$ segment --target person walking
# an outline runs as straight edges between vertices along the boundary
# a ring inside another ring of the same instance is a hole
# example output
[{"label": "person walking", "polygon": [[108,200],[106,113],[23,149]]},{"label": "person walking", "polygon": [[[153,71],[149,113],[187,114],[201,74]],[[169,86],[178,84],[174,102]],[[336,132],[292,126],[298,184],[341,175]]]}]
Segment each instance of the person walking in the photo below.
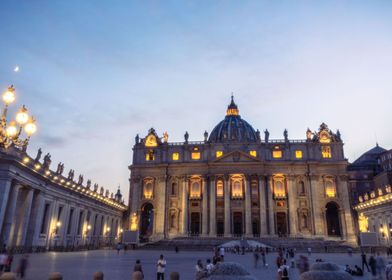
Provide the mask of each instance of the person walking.
[{"label": "person walking", "polygon": [[212,270],[214,267],[213,262],[212,264],[210,259],[207,259],[206,264],[207,262],[206,266],[207,274],[210,274]]},{"label": "person walking", "polygon": [[266,254],[264,250],[265,249],[262,249],[261,254],[263,265],[263,267],[266,267],[267,266],[266,259]]},{"label": "person walking", "polygon": [[160,257],[157,263],[157,280],[164,280],[164,275],[166,264],[166,260],[165,260],[163,255],[160,255]]},{"label": "person walking", "polygon": [[370,255],[369,261],[369,265],[371,269],[371,273],[374,278],[375,278],[377,273],[376,266],[376,260],[373,255],[371,257]]},{"label": "person walking", "polygon": [[141,272],[142,276],[142,279],[144,279],[144,273],[142,267],[141,262],[138,258],[135,263],[134,270],[133,270],[134,272],[138,271]]},{"label": "person walking", "polygon": [[363,250],[361,254],[362,266],[362,270],[364,270],[365,265],[366,267],[368,271],[369,273],[370,271],[369,266],[367,261],[367,257],[364,251]]},{"label": "person walking", "polygon": [[219,252],[221,260],[222,261],[224,261],[225,250],[224,247],[220,247]]},{"label": "person walking", "polygon": [[7,256],[5,252],[4,252],[0,254],[0,276],[3,271],[7,262]]},{"label": "person walking", "polygon": [[376,262],[377,277],[380,279],[384,279],[383,274],[384,276],[386,266],[384,258],[379,254],[381,253],[377,253]]},{"label": "person walking", "polygon": [[256,251],[254,251],[254,267],[257,268],[258,267],[259,257],[259,253]]},{"label": "person walking", "polygon": [[24,255],[21,259],[19,265],[17,275],[20,276],[21,279],[25,279],[26,271],[26,270],[28,266],[28,255]]},{"label": "person walking", "polygon": [[284,280],[289,280],[289,267],[286,263],[286,261],[284,258],[283,263],[279,268],[278,271],[278,275],[279,279]]}]

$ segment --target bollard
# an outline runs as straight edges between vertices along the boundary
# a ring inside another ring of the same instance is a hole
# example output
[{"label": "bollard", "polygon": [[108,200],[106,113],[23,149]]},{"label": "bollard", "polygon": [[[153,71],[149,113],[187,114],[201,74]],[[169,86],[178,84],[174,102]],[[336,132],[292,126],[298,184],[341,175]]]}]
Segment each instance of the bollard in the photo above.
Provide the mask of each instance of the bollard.
[{"label": "bollard", "polygon": [[143,275],[142,272],[138,271],[136,271],[132,273],[132,280],[141,280],[143,279]]},{"label": "bollard", "polygon": [[61,274],[62,273],[56,272],[54,272],[50,274],[49,279],[50,280],[63,280],[63,278]]},{"label": "bollard", "polygon": [[17,279],[15,274],[10,272],[5,272],[5,273],[1,275],[0,280],[15,280]]},{"label": "bollard", "polygon": [[104,275],[103,272],[99,271],[100,272],[95,272],[93,276],[93,280],[102,280],[104,279]]},{"label": "bollard", "polygon": [[170,275],[170,280],[180,280],[180,274],[177,272],[171,272]]}]

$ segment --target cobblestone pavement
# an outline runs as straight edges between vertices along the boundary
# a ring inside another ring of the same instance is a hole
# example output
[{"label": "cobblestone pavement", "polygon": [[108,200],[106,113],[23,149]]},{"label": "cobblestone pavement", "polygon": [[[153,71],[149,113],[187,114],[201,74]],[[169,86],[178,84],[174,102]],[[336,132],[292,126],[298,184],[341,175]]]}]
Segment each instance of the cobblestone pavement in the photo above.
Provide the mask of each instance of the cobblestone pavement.
[{"label": "cobblestone pavement", "polygon": [[[103,271],[105,275],[105,279],[114,280],[130,280],[133,267],[136,259],[140,259],[145,273],[145,280],[156,279],[156,262],[161,252],[157,251],[142,251],[144,250],[122,252],[118,256],[116,251],[110,250],[100,250],[95,251],[56,253],[33,254],[29,256],[29,266],[26,280],[46,280],[51,272],[58,271],[62,273],[65,280],[84,280],[91,279],[94,272],[99,270]],[[165,279],[169,279],[169,275],[171,271],[180,271],[181,279],[186,280],[190,280],[194,279],[195,264],[199,258],[204,261],[212,255],[208,252],[180,252],[162,251],[167,261],[167,267]],[[249,253],[245,255],[235,255],[228,253],[225,258],[226,261],[232,261],[240,263],[251,273],[258,279],[276,279],[276,268],[275,264],[276,253],[272,253],[268,254],[267,259],[269,266],[266,268],[254,268],[253,255]],[[360,254],[355,254],[351,257],[346,254],[313,254],[310,258],[311,264],[318,258],[336,263],[342,265],[348,264],[353,267],[356,264],[360,264]],[[290,279],[298,279],[298,273],[296,269],[290,271]],[[13,265],[13,270],[15,270],[19,261],[20,256],[16,256]],[[357,278],[365,280],[371,279],[370,275],[367,271],[364,277]]]}]

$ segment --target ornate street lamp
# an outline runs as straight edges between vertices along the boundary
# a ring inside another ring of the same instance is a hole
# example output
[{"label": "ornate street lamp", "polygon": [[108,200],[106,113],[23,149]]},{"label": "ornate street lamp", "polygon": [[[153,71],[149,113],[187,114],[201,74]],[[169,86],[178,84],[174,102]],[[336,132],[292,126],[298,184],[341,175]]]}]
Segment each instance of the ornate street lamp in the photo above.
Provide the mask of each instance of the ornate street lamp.
[{"label": "ornate street lamp", "polygon": [[[2,115],[0,119],[0,146],[4,148],[8,148],[12,145],[24,151],[26,150],[30,137],[36,132],[37,128],[34,118],[29,116],[28,111],[24,105],[19,109],[14,120],[10,121],[7,125],[7,116],[8,106],[15,101],[15,90],[12,85],[2,94],[2,99],[5,104]],[[24,139],[20,139],[23,129],[27,137]]]}]

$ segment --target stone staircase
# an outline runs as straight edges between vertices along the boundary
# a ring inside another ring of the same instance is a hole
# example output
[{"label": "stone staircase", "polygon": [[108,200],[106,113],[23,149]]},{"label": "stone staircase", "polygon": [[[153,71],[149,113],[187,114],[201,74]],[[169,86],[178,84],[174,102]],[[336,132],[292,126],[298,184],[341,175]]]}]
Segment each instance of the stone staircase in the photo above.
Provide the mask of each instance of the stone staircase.
[{"label": "stone staircase", "polygon": [[[259,238],[246,238],[246,240],[254,240],[272,247],[277,248],[281,247],[288,248],[296,248],[297,252],[306,252],[308,247],[312,248],[312,252],[325,252],[325,246],[327,246],[328,252],[346,252],[351,246],[343,241],[339,240],[309,239],[311,238],[291,238],[269,237],[263,237]],[[174,250],[176,246],[181,250],[188,251],[213,251],[213,248],[220,245],[233,240],[240,240],[240,238],[229,238],[191,237],[180,237],[172,239],[165,239],[155,242],[143,244],[138,248],[145,250]]]}]

